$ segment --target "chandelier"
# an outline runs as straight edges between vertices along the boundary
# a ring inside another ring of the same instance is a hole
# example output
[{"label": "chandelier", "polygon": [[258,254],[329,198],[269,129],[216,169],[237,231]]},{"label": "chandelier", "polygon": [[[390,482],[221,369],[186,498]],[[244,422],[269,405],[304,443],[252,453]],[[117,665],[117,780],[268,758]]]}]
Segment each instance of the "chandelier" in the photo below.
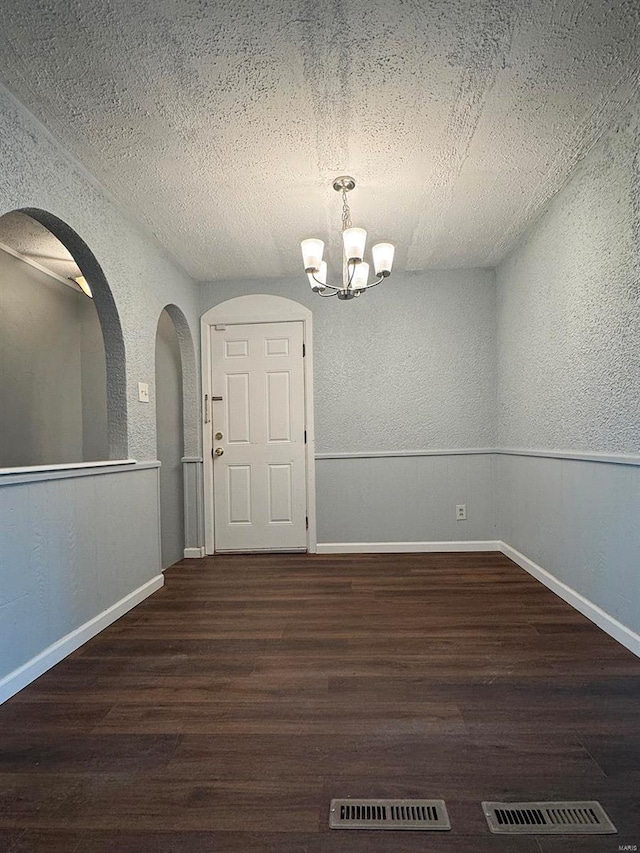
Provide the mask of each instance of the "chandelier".
[{"label": "chandelier", "polygon": [[325,244],[321,239],[312,238],[303,240],[301,246],[305,270],[312,290],[324,297],[338,296],[340,300],[348,300],[359,296],[365,291],[379,284],[390,275],[394,254],[394,246],[390,243],[378,243],[372,247],[373,266],[376,280],[368,283],[370,265],[363,260],[367,233],[365,229],[352,226],[351,214],[346,194],[355,188],[355,180],[349,176],[339,176],[333,182],[333,189],[342,194],[342,230],[343,246],[342,285],[338,286],[327,283],[327,264],[322,259]]}]

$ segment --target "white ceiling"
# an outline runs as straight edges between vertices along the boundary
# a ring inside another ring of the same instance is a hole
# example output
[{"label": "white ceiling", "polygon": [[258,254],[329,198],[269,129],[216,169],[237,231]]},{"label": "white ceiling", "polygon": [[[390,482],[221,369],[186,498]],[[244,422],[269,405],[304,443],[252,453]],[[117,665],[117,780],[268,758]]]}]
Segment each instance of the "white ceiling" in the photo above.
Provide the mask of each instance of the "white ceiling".
[{"label": "white ceiling", "polygon": [[[639,0],[233,0],[86,0],[79,2],[0,0],[0,79],[124,205],[148,227],[194,277],[202,280],[301,273],[300,238],[335,235],[340,225],[340,198],[331,188],[332,177],[347,172],[359,183],[351,198],[354,223],[368,228],[373,239],[389,239],[397,245],[397,266],[408,269],[496,264],[621,109],[637,81],[640,50]],[[338,249],[332,236],[334,265]]]}]

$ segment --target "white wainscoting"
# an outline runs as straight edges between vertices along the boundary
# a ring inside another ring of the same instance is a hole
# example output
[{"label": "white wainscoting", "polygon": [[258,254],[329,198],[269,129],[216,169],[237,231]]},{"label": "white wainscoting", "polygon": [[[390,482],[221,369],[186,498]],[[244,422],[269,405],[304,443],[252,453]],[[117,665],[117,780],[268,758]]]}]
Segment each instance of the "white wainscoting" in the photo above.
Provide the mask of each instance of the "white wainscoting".
[{"label": "white wainscoting", "polygon": [[571,453],[561,458],[542,453],[538,454],[505,451],[496,457],[498,536],[510,550],[504,552],[634,652],[638,652],[637,637],[640,633],[640,468],[634,456],[622,463],[620,455],[602,456],[598,459],[577,458]]},{"label": "white wainscoting", "polygon": [[158,462],[123,466],[9,475],[0,479],[0,698],[4,700],[162,585],[159,542]]},{"label": "white wainscoting", "polygon": [[[485,448],[481,449],[325,454],[318,457],[319,553],[390,553],[482,550],[500,550],[634,653],[640,655],[640,455],[544,450]],[[456,522],[453,510],[458,503],[467,504],[467,522]]]},{"label": "white wainscoting", "polygon": [[542,583],[553,592],[584,615],[612,637],[640,658],[640,635],[627,627],[584,596],[561,581],[549,572],[504,542],[501,541],[499,550],[506,556]]},{"label": "white wainscoting", "polygon": [[0,680],[0,704],[8,699],[73,652],[163,586],[164,577],[161,573],[92,619],[54,643],[30,660]]},{"label": "white wainscoting", "polygon": [[[322,545],[341,543],[434,543],[496,540],[494,493],[494,456],[485,449],[460,451],[414,452],[410,454],[319,456],[316,464],[318,540]],[[460,503],[467,506],[467,520],[457,521],[455,509]]]}]

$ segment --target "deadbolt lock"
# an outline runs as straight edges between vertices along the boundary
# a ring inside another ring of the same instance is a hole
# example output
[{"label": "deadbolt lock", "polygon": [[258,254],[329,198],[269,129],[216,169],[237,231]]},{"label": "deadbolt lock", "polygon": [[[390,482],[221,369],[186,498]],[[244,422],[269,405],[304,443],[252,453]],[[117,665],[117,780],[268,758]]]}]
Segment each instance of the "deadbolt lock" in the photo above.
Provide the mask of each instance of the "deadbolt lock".
[{"label": "deadbolt lock", "polygon": [[219,441],[223,439],[223,433],[221,432],[216,432],[215,436],[215,440]]}]

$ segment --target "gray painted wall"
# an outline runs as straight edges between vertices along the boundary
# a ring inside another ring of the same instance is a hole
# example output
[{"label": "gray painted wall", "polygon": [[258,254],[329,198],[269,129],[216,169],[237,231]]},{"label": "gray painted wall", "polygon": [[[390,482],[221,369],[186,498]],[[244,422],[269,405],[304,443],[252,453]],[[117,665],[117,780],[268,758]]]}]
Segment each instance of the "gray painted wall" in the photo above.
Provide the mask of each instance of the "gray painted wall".
[{"label": "gray painted wall", "polygon": [[183,447],[183,422],[182,369],[178,339],[174,325],[167,312],[163,310],[158,325],[156,343],[156,406],[158,457],[162,464],[160,471],[160,498],[161,520],[162,566],[166,568],[183,558],[185,545],[184,522],[184,490],[182,465]]},{"label": "gray painted wall", "polygon": [[0,467],[88,461],[107,458],[104,350],[99,322],[92,301],[82,294],[18,259],[0,250]]},{"label": "gray painted wall", "polygon": [[[1,672],[5,672],[43,651],[75,626],[94,617],[156,574],[160,570],[158,484],[157,472],[134,474],[120,471],[99,477],[75,477],[38,486],[0,486],[0,589],[4,597],[0,609]],[[138,381],[148,382],[154,400],[156,323],[165,304],[178,306],[187,318],[196,346],[199,339],[199,289],[147,232],[141,229],[103,189],[4,88],[0,89],[0,214],[27,207],[42,209],[60,218],[79,234],[95,255],[109,283],[122,325],[126,362],[128,455],[141,460],[156,458],[155,405],[138,402]],[[187,453],[199,454],[199,418],[196,410],[187,421]]]},{"label": "gray painted wall", "polygon": [[[496,419],[495,285],[493,271],[479,269],[458,271],[447,270],[395,275],[381,286],[352,302],[322,299],[311,292],[303,272],[294,279],[213,283],[203,286],[201,311],[227,299],[255,292],[284,296],[304,304],[313,310],[316,452],[325,453],[477,448],[495,446]],[[392,457],[384,458],[333,459],[317,461],[317,517],[319,542],[359,542],[495,539],[491,471],[486,457]],[[467,503],[468,522],[455,522],[455,504]]]},{"label": "gray painted wall", "polygon": [[252,293],[268,293],[287,297],[312,308],[314,325],[315,420],[317,452],[460,448],[495,446],[495,405],[496,401],[495,298],[494,273],[489,270],[454,270],[396,274],[381,286],[351,303],[321,298],[311,292],[304,272],[292,279],[214,283],[202,286],[201,312],[229,298]]},{"label": "gray painted wall", "polygon": [[[537,224],[497,272],[498,291],[499,439],[501,446],[535,449],[634,452],[640,451],[640,179],[639,175],[640,111],[636,105],[602,141],[580,167]],[[640,631],[640,467],[606,463],[503,456],[497,460],[498,530],[503,540],[633,630]]]}]

